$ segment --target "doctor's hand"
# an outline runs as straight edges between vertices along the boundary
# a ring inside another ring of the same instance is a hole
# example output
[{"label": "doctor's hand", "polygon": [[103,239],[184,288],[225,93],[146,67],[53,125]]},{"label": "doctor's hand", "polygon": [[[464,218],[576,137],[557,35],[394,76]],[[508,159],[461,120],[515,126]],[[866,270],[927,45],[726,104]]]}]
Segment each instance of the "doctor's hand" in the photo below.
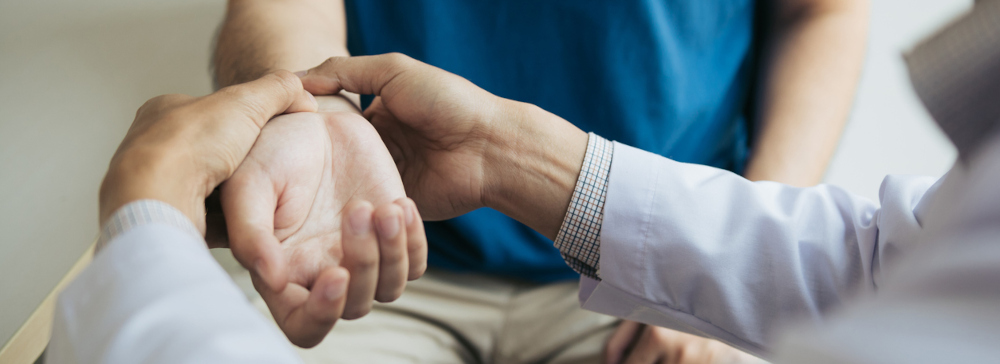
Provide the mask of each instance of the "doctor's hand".
[{"label": "doctor's hand", "polygon": [[418,278],[425,270],[427,249],[421,219],[413,202],[407,199],[391,158],[372,126],[359,114],[343,113],[299,113],[275,117],[263,130],[255,145],[234,175],[223,185],[221,197],[229,233],[229,245],[238,261],[250,270],[253,282],[280,327],[292,342],[303,347],[315,346],[323,339],[339,318],[353,319],[366,315],[375,300],[386,303],[399,297],[407,280]]},{"label": "doctor's hand", "polygon": [[153,199],[165,202],[182,211],[203,234],[206,230],[205,199],[213,189],[232,174],[244,159],[266,122],[275,115],[286,112],[316,111],[317,105],[313,97],[303,90],[299,79],[289,72],[277,72],[248,83],[227,87],[207,96],[165,95],[150,99],[138,110],[134,121],[112,159],[100,189],[100,223],[106,221],[114,211],[130,202],[143,199]]},{"label": "doctor's hand", "polygon": [[333,95],[343,90],[377,96],[364,113],[378,132],[395,161],[408,195],[415,200],[425,218],[435,220],[451,218],[481,207],[492,207],[553,238],[559,228],[582,164],[588,136],[571,124],[534,106],[497,97],[458,76],[399,54],[373,56],[332,58],[301,76],[304,88],[316,95]]},{"label": "doctor's hand", "polygon": [[679,364],[766,364],[766,362],[715,340],[660,327],[651,326],[632,321],[625,320],[618,327],[609,339],[604,350],[604,364],[635,364],[656,363]]}]

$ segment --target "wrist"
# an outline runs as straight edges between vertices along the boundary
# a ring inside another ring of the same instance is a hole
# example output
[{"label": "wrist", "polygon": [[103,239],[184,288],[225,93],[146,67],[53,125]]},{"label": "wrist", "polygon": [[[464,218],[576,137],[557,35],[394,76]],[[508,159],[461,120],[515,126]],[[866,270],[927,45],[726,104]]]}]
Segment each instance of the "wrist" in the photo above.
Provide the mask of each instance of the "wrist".
[{"label": "wrist", "polygon": [[484,204],[505,214],[552,238],[557,234],[581,169],[587,146],[588,135],[567,121],[534,105],[504,100],[508,103],[497,114],[502,117],[492,123],[496,128],[487,134],[491,137],[484,158]]},{"label": "wrist", "polygon": [[199,231],[205,233],[205,212],[204,201],[211,188],[205,187],[210,184],[206,179],[186,173],[192,168],[177,167],[185,157],[151,151],[145,152],[130,151],[114,158],[101,185],[99,195],[99,223],[104,224],[115,211],[132,202],[140,200],[157,200],[168,204],[177,209],[187,216]]},{"label": "wrist", "polygon": [[318,112],[352,112],[357,114],[361,114],[359,95],[342,91],[338,94],[332,95],[314,96],[317,101],[318,107]]}]

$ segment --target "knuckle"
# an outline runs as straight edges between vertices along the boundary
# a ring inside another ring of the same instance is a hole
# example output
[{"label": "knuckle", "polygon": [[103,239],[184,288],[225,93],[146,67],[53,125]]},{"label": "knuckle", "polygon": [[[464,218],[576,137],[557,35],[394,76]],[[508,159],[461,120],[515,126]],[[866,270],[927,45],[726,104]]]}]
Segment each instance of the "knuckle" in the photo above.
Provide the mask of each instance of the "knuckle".
[{"label": "knuckle", "polygon": [[397,52],[393,52],[391,53],[387,53],[385,56],[389,64],[395,67],[404,67],[410,63],[413,59],[405,54]]},{"label": "knuckle", "polygon": [[151,98],[141,105],[137,111],[137,115],[141,115],[149,112],[155,113],[163,109],[185,97],[187,95],[177,94],[166,94]]},{"label": "knuckle", "polygon": [[380,265],[384,269],[389,266],[402,264],[406,259],[405,249],[398,248],[392,238],[385,241],[381,242],[380,257]]},{"label": "knuckle", "polygon": [[330,57],[326,59],[321,63],[320,67],[327,67],[332,65],[337,62],[340,58],[341,57]]},{"label": "knuckle", "polygon": [[363,255],[354,257],[349,266],[353,269],[349,269],[353,275],[359,272],[375,271],[374,270],[378,269],[379,264],[379,260],[376,254],[365,254]]},{"label": "knuckle", "polygon": [[302,88],[300,79],[292,73],[286,70],[277,70],[265,76],[271,78],[285,90],[288,91],[296,91]]},{"label": "knuckle", "polygon": [[223,99],[236,101],[237,102],[241,102],[251,95],[250,93],[243,84],[234,85],[225,87],[215,92],[215,94],[221,96]]},{"label": "knuckle", "polygon": [[407,252],[408,256],[413,257],[420,256],[426,248],[426,243],[423,241],[414,241],[418,239],[409,239],[407,243]]},{"label": "knuckle", "polygon": [[337,64],[345,57],[338,57],[330,57],[324,60],[320,65],[315,68],[322,72],[330,72],[337,69]]}]

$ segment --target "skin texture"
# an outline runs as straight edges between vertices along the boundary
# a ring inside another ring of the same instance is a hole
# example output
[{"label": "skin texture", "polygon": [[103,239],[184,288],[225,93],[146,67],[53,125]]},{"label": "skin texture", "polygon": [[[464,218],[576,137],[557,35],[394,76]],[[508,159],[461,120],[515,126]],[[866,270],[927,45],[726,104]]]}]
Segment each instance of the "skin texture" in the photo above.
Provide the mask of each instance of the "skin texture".
[{"label": "skin texture", "polygon": [[770,180],[796,186],[811,186],[820,182],[832,157],[849,114],[864,58],[868,21],[868,0],[772,0],[763,2],[763,57],[759,69],[753,148],[743,175],[751,180]]},{"label": "skin texture", "polygon": [[[318,344],[341,316],[361,315],[373,297],[387,301],[399,296],[406,279],[422,274],[426,257],[426,240],[414,202],[402,196],[398,177],[367,186],[368,179],[352,180],[331,172],[336,168],[344,172],[372,173],[393,168],[386,149],[352,149],[356,144],[342,140],[335,149],[328,134],[357,141],[378,139],[369,123],[356,115],[350,124],[317,112],[317,100],[302,89],[299,79],[285,70],[199,98],[181,95],[166,95],[149,100],[137,113],[137,117],[112,160],[101,188],[100,211],[102,222],[123,205],[141,199],[161,200],[181,210],[202,232],[206,231],[205,200],[214,189],[227,180],[222,196],[232,248],[269,275],[267,283],[259,274],[253,280],[291,341],[304,347]],[[304,141],[289,149],[271,141],[290,135]],[[303,267],[292,275],[279,268],[291,264]],[[273,126],[267,120],[283,112],[293,113],[276,118]],[[353,282],[366,282],[359,294]],[[393,256],[380,251],[399,252]]]},{"label": "skin texture", "polygon": [[[156,199],[170,204],[184,213],[204,233],[206,224],[204,210],[205,200],[215,188],[234,173],[250,150],[266,122],[275,115],[285,112],[311,112],[317,109],[316,100],[302,90],[298,79],[288,72],[279,72],[248,83],[226,88],[210,95],[198,98],[181,95],[167,95],[151,99],[137,113],[136,118],[111,162],[101,187],[100,214],[102,223],[117,209],[130,202],[143,199]],[[338,318],[344,306],[348,274],[344,268],[334,268],[313,279],[314,294],[309,295],[300,316],[316,323],[330,322],[330,314]],[[370,220],[371,216],[360,215]]]},{"label": "skin texture", "polygon": [[[399,298],[407,280],[419,277],[425,269],[427,248],[422,225],[413,203],[407,199],[386,148],[370,148],[379,144],[378,136],[367,121],[354,113],[346,116],[329,113],[297,113],[274,118],[265,128],[244,162],[222,189],[222,205],[227,217],[232,252],[243,265],[256,268],[251,278],[282,329],[295,344],[306,347],[317,345],[332,325],[323,330],[296,315],[316,280],[329,270],[342,265],[351,275],[344,317],[348,319],[362,317],[370,310],[373,300],[387,302]],[[340,224],[353,208],[363,215],[375,215],[374,221],[358,227]],[[377,244],[365,243],[377,237]]]},{"label": "skin texture", "polygon": [[189,217],[198,229],[204,233],[206,229],[204,200],[216,186],[233,174],[249,151],[265,123],[277,113],[314,111],[318,108],[315,99],[302,89],[299,79],[288,72],[277,72],[248,83],[225,88],[207,96],[197,97],[176,94],[159,96],[148,101],[138,110],[134,121],[112,159],[100,190],[100,222],[107,220],[114,211],[129,202],[145,198],[155,199],[169,203]]},{"label": "skin texture", "polygon": [[[744,176],[752,180],[771,180],[799,186],[813,185],[820,181],[833,153],[847,117],[863,58],[867,16],[867,0],[763,0],[762,55],[757,72],[757,97],[754,101],[754,143]],[[273,69],[305,69],[331,56],[346,56],[346,23],[342,1],[309,0],[287,1],[252,0],[230,0],[228,15],[219,39],[215,62],[219,83],[225,85],[252,78]],[[383,134],[396,135],[399,131],[391,130],[391,114],[378,109],[368,113]],[[638,353],[663,349],[686,344],[687,340],[679,342],[644,342],[631,348]],[[678,335],[666,335],[667,329],[646,327],[631,336],[634,342],[646,331],[663,331],[651,337],[677,339]],[[531,177],[553,183],[566,182],[553,173],[538,173]],[[357,103],[355,94],[342,92],[332,97]],[[393,136],[387,143],[391,149],[396,145],[407,145],[401,137]],[[547,221],[542,231],[558,230],[556,221]],[[408,169],[433,173],[431,169],[409,164]],[[344,102],[333,111],[354,111]],[[498,197],[516,192],[504,191]],[[559,198],[544,201],[558,203]],[[559,168],[551,168],[543,171],[552,172]],[[403,149],[393,153],[403,155]]]},{"label": "skin texture", "polygon": [[[310,281],[325,269],[338,263],[350,270],[351,278],[344,318],[355,319],[368,313],[374,300],[389,302],[399,297],[407,279],[419,278],[426,266],[426,239],[416,244],[403,244],[392,239],[380,239],[380,244],[367,247],[353,245],[336,239],[343,210],[350,196],[386,202],[405,196],[392,160],[372,128],[360,115],[357,94],[340,93],[316,98],[327,130],[308,133],[288,126],[267,132],[260,146],[271,152],[250,153],[256,158],[245,166],[247,173],[239,173],[240,193],[223,190],[231,196],[226,214],[242,212],[255,222],[274,222],[273,236],[257,227],[254,234],[233,239],[232,250],[239,261],[250,270],[256,287],[288,337],[299,346],[315,346],[332,325],[314,328],[304,323],[295,323],[291,307],[302,301],[282,298],[293,293],[276,294],[275,290],[287,281],[298,291],[308,289]],[[347,55],[343,3],[338,1],[305,1],[237,0],[229,2],[213,61],[216,83],[222,86],[238,83],[277,69],[299,70],[314,66],[332,55]],[[374,213],[389,222],[398,213],[406,218],[406,233],[423,238],[422,225],[411,202],[401,210],[379,210]],[[374,228],[391,228],[393,224],[376,221]],[[306,206],[305,201],[315,200],[314,204]],[[238,207],[239,200],[249,201]],[[279,260],[282,253],[289,258]]]},{"label": "skin texture", "polygon": [[[417,203],[423,216],[429,219],[448,219],[485,206],[493,207],[552,238],[558,231],[580,169],[587,142],[587,135],[571,124],[534,106],[499,98],[477,87],[465,79],[400,54],[330,59],[307,73],[302,79],[307,90],[319,95],[332,94],[344,89],[352,92],[373,94],[377,96],[365,114],[379,132],[395,161],[409,194]],[[533,200],[523,199],[525,186],[531,186]],[[530,201],[529,207],[519,205]]]}]

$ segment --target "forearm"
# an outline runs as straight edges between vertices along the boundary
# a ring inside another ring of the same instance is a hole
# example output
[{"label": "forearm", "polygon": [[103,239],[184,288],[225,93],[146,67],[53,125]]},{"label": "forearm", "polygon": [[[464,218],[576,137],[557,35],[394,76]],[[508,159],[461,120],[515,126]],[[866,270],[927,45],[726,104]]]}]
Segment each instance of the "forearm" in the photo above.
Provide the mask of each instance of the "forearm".
[{"label": "forearm", "polygon": [[[311,68],[334,56],[349,56],[346,45],[346,23],[342,1],[301,0],[297,1],[262,0],[231,0],[228,5],[226,17],[219,34],[213,62],[215,82],[220,87],[252,80],[270,71],[278,69],[297,71]],[[357,106],[357,94],[341,93]],[[329,105],[337,106],[335,101]],[[340,103],[346,108],[346,103]]]},{"label": "forearm", "polygon": [[762,80],[758,94],[755,136],[751,156],[744,174],[750,180],[771,180],[798,186],[809,186],[820,182],[835,149],[849,113],[863,60],[867,25],[867,1],[814,1],[808,4],[774,4],[770,10],[761,69]]},{"label": "forearm", "polygon": [[887,177],[883,184],[880,205],[828,185],[798,188],[771,182],[750,182],[730,172],[705,166],[677,162],[618,143],[610,169],[602,220],[586,231],[599,231],[599,277],[604,288],[582,295],[585,308],[634,320],[708,335],[759,355],[770,350],[772,333],[790,316],[822,321],[832,309],[852,295],[874,291],[882,282],[882,267],[906,248],[899,243],[921,233],[920,221],[927,221],[923,211],[934,179],[914,177]]}]

